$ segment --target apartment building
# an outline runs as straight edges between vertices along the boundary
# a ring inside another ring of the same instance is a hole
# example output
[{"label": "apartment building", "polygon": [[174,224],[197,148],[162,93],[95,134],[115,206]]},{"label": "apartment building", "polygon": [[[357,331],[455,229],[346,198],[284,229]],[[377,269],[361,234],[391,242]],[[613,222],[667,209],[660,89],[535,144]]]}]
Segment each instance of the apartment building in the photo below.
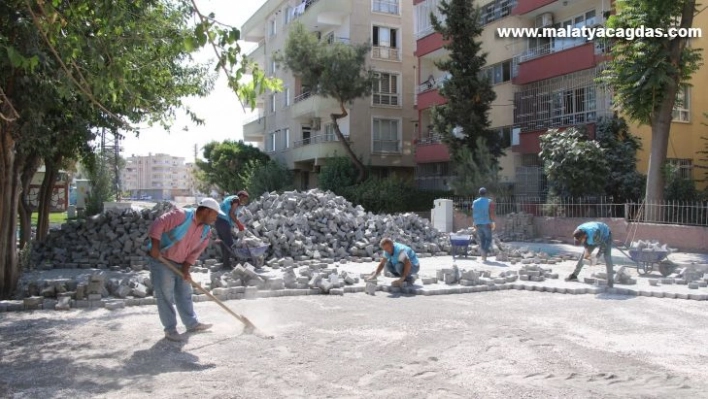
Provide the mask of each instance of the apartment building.
[{"label": "apartment building", "polygon": [[256,143],[273,158],[281,161],[294,171],[297,189],[317,187],[319,169],[330,157],[346,155],[335,134],[329,114],[339,112],[339,105],[333,100],[315,96],[290,73],[279,68],[274,61],[274,53],[284,50],[290,26],[297,20],[319,36],[324,45],[336,42],[355,43],[373,43],[368,63],[378,76],[372,96],[356,101],[347,108],[349,116],[339,121],[340,128],[356,154],[362,158],[364,164],[370,165],[374,174],[381,176],[392,174],[412,178],[414,165],[413,148],[416,114],[414,107],[415,97],[415,71],[413,19],[413,6],[406,0],[268,0],[242,27],[243,41],[258,43],[258,47],[248,55],[269,74],[284,81],[284,90],[279,93],[268,93],[258,100],[258,116],[250,120],[243,126],[244,140]]},{"label": "apartment building", "polygon": [[[591,27],[603,25],[611,9],[611,0],[493,0],[480,3],[482,23],[486,26],[481,38],[487,57],[487,66],[484,70],[494,87],[497,96],[490,113],[491,124],[507,142],[506,156],[501,159],[502,180],[513,184],[515,195],[545,196],[547,186],[538,155],[540,151],[540,136],[549,129],[585,125],[592,138],[598,119],[612,114],[612,93],[596,82],[608,54],[599,42],[588,41],[584,38],[547,38],[499,39],[495,33],[498,27]],[[418,86],[417,107],[419,115],[418,138],[416,148],[416,177],[419,187],[434,189],[446,188],[452,178],[448,150],[430,124],[430,111],[433,106],[446,102],[437,91],[446,79],[434,66],[434,61],[446,56],[441,36],[433,31],[429,16],[431,12],[438,13],[439,0],[413,0],[415,6],[416,52],[418,59]],[[705,96],[699,98],[688,88],[681,92],[686,99],[676,108],[672,136],[682,137],[680,145],[671,146],[669,157],[690,173],[690,165],[696,158],[695,149],[699,144],[700,109],[707,109]],[[648,128],[635,126],[631,131],[642,138],[644,147],[639,157],[638,169],[644,173],[647,168],[651,132]],[[704,83],[708,75],[701,71],[694,76],[693,85]],[[706,16],[699,16],[696,26],[706,26]],[[695,43],[704,48],[705,38]]]},{"label": "apartment building", "polygon": [[188,196],[192,194],[194,187],[192,170],[194,165],[185,163],[185,158],[172,156],[167,154],[150,154],[146,156],[132,156],[126,159],[125,166],[121,172],[121,180],[123,192],[130,192],[131,197],[149,197],[154,200],[170,200],[178,196]]}]

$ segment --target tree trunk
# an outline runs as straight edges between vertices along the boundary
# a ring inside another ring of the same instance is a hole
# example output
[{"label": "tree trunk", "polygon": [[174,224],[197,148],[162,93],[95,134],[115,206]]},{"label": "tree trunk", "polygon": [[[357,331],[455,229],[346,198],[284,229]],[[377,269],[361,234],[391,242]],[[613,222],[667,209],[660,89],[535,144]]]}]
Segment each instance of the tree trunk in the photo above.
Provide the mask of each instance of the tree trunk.
[{"label": "tree trunk", "polygon": [[32,179],[38,168],[39,164],[39,157],[35,156],[30,156],[25,159],[21,174],[21,183],[22,187],[19,199],[19,206],[20,236],[20,250],[31,240],[31,222],[32,208],[30,205],[28,198],[29,191]]},{"label": "tree trunk", "polygon": [[[661,103],[656,104],[651,122],[652,130],[652,139],[645,196],[645,221],[663,222],[663,214],[661,204],[664,199],[664,166],[666,162],[672,117],[675,100],[679,87],[681,76],[677,74],[676,76],[672,76],[666,88],[666,92]],[[681,59],[688,40],[684,38],[674,38],[669,43],[669,60],[672,64],[677,66],[681,64]],[[680,28],[691,28],[693,24],[696,0],[685,1],[682,12]]]},{"label": "tree trunk", "polygon": [[45,173],[40,190],[38,198],[39,205],[38,210],[37,241],[43,241],[47,236],[49,229],[49,214],[51,211],[51,201],[55,183],[58,173],[58,169],[61,160],[61,156],[55,156],[54,159],[49,160],[45,160]]},{"label": "tree trunk", "polygon": [[19,277],[17,250],[17,222],[19,195],[21,185],[19,169],[16,163],[14,150],[15,142],[10,132],[11,124],[0,122],[0,298],[9,298],[13,293]]},{"label": "tree trunk", "polygon": [[335,133],[338,139],[342,144],[344,148],[346,153],[354,164],[358,171],[357,184],[362,183],[366,178],[366,170],[365,166],[352,150],[350,144],[342,133],[338,124],[338,119],[345,118],[348,114],[342,102],[340,102],[341,114],[332,114],[330,115],[333,122],[334,128]]}]

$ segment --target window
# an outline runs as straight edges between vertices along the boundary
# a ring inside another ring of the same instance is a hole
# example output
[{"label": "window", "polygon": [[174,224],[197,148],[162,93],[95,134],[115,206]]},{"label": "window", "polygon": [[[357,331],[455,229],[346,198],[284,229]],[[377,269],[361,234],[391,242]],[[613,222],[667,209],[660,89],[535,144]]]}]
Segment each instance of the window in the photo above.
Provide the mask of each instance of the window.
[{"label": "window", "polygon": [[288,25],[293,19],[294,15],[294,9],[291,7],[289,6],[284,9],[284,25]]},{"label": "window", "polygon": [[493,128],[493,130],[497,131],[501,138],[501,142],[502,148],[506,148],[511,147],[512,143],[512,133],[513,127],[511,126],[505,126],[503,127]]},{"label": "window", "polygon": [[676,101],[674,105],[672,116],[674,122],[690,122],[690,89],[686,86],[682,86],[679,90],[677,94]]},{"label": "window", "polygon": [[290,105],[290,89],[288,86],[284,91],[284,107],[289,107]]},{"label": "window", "polygon": [[397,45],[397,34],[398,30],[394,28],[391,28],[375,26],[373,28],[373,46],[378,47],[398,48]]},{"label": "window", "polygon": [[672,172],[676,174],[676,177],[683,179],[692,179],[692,174],[691,176],[692,168],[692,159],[684,159],[668,158],[666,161]]},{"label": "window", "polygon": [[274,75],[276,72],[277,66],[275,61],[271,61],[270,66],[269,74]]},{"label": "window", "polygon": [[416,38],[419,39],[434,33],[434,29],[432,25],[430,15],[434,14],[441,23],[445,23],[445,16],[439,11],[440,0],[427,0],[415,5],[415,26]]},{"label": "window", "polygon": [[284,139],[284,148],[286,149],[290,148],[290,130],[291,129],[288,128],[284,129],[284,135],[283,133]]},{"label": "window", "polygon": [[400,152],[400,137],[399,133],[400,123],[398,119],[383,119],[375,118],[373,121],[373,153],[396,153]]},{"label": "window", "polygon": [[[553,24],[553,28],[558,29],[562,29],[568,26],[579,29],[581,29],[585,26],[593,26],[597,24],[596,13],[595,9],[566,20],[560,23]],[[555,37],[551,39],[552,43],[552,51],[559,51],[581,45],[588,42],[586,38],[582,37],[571,37],[565,38]]]},{"label": "window", "polygon": [[269,99],[270,107],[270,111],[271,113],[275,113],[276,111],[276,96],[275,94],[271,94]]},{"label": "window", "polygon": [[275,19],[272,19],[269,24],[269,34],[271,37],[276,35],[277,33],[277,23]]},{"label": "window", "polygon": [[267,152],[271,153],[276,151],[276,132],[271,132],[273,133],[268,134],[266,142],[266,152]]},{"label": "window", "polygon": [[510,15],[512,10],[516,5],[516,0],[494,0],[489,3],[481,7],[480,8],[480,22],[484,25],[491,23],[497,20],[501,19]]},{"label": "window", "polygon": [[392,14],[399,15],[399,0],[373,0],[372,9],[373,12]]},{"label": "window", "polygon": [[481,76],[487,77],[492,85],[500,84],[511,80],[512,61],[508,60],[485,68],[480,71]]},{"label": "window", "polygon": [[399,106],[399,104],[398,74],[382,73],[378,73],[378,79],[374,82],[373,97],[373,105]]}]

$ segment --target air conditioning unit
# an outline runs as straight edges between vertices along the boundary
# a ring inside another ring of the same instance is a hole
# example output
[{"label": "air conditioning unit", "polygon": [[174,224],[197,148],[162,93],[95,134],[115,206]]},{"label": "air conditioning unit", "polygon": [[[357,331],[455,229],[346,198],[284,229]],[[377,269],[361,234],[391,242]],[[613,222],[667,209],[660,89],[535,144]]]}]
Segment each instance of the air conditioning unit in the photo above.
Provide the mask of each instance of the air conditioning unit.
[{"label": "air conditioning unit", "polygon": [[310,126],[311,124],[311,129],[315,131],[319,131],[321,128],[321,118],[313,118],[311,121]]},{"label": "air conditioning unit", "polygon": [[535,26],[535,27],[539,28],[548,27],[552,25],[553,25],[553,14],[549,12],[541,14],[540,15],[536,17]]}]

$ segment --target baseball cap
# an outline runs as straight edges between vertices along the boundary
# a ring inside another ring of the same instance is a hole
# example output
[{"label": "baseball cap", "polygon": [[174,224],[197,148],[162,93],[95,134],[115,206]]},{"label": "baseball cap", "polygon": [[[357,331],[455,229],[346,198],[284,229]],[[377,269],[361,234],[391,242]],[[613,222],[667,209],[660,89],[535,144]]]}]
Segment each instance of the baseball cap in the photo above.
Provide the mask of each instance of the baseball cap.
[{"label": "baseball cap", "polygon": [[239,197],[244,196],[248,198],[249,196],[249,194],[244,190],[239,191],[236,195]]},{"label": "baseball cap", "polygon": [[198,205],[199,207],[203,207],[216,211],[221,216],[226,217],[226,214],[220,209],[220,205],[219,204],[215,199],[211,198],[204,198]]}]

